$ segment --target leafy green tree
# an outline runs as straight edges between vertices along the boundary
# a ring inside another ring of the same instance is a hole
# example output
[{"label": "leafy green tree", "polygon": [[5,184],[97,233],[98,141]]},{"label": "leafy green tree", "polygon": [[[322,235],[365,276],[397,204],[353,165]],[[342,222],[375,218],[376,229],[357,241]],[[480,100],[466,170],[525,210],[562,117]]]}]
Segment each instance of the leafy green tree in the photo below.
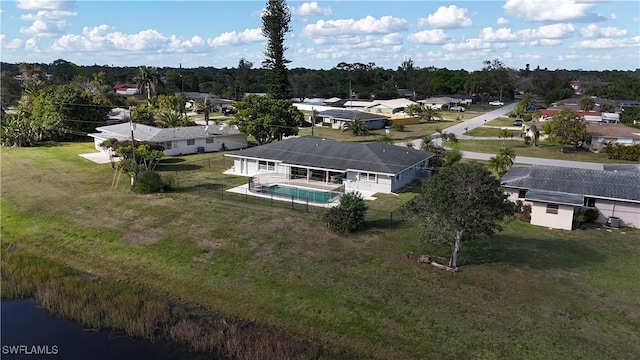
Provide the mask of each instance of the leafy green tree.
[{"label": "leafy green tree", "polygon": [[456,149],[450,149],[445,152],[444,159],[442,166],[451,166],[454,164],[459,162],[462,158],[462,153],[460,150]]},{"label": "leafy green tree", "polygon": [[175,112],[184,113],[185,101],[181,96],[173,95],[168,95],[163,94],[152,97],[151,102],[152,106],[156,109],[157,112]]},{"label": "leafy green tree", "polygon": [[92,96],[81,89],[69,84],[51,85],[42,90],[34,100],[31,119],[36,123],[40,133],[38,141],[46,139],[56,140],[73,139],[86,136],[86,133],[94,132],[97,126],[106,124],[107,115],[110,109],[110,104],[106,104],[99,98]]},{"label": "leafy green tree", "polygon": [[15,78],[14,74],[6,70],[2,70],[0,77],[0,85],[1,89],[0,92],[2,96],[0,96],[0,107],[5,108],[17,104],[21,97],[22,93],[20,82]]},{"label": "leafy green tree", "polygon": [[405,208],[405,214],[418,220],[423,226],[423,237],[429,241],[448,245],[451,250],[449,266],[455,269],[458,265],[458,254],[461,246],[466,243],[482,237],[490,236],[501,229],[501,225],[505,217],[513,214],[513,206],[504,201],[504,193],[500,186],[500,181],[492,175],[488,169],[482,165],[475,162],[457,163],[449,167],[444,167],[434,176],[424,181],[421,193],[408,203]]},{"label": "leafy green tree", "polygon": [[630,125],[634,124],[634,122],[640,122],[640,107],[625,107],[621,113],[620,116],[620,122]]},{"label": "leafy green tree", "polygon": [[294,106],[290,100],[278,99],[267,96],[250,95],[245,97],[233,106],[238,110],[231,124],[237,125],[240,130],[248,135],[253,136],[259,145],[266,144],[286,136],[298,135],[298,129],[297,125],[304,121],[304,115]]},{"label": "leafy green tree", "polygon": [[139,72],[135,79],[139,90],[147,94],[148,101],[150,101],[152,97],[156,92],[158,85],[162,84],[157,68],[150,68],[145,66],[141,66],[138,68]]},{"label": "leafy green tree", "polygon": [[291,12],[285,0],[268,0],[267,4],[262,15],[262,33],[268,40],[265,53],[266,58],[263,62],[264,68],[268,69],[269,84],[269,94],[276,99],[290,99],[291,87],[287,73],[287,65],[290,61],[285,58],[285,54],[286,48],[284,44],[286,33],[292,31],[289,25],[291,18]]},{"label": "leafy green tree", "polygon": [[600,104],[599,108],[601,112],[613,113],[615,110],[615,106],[612,104],[606,103],[602,103],[604,104]]},{"label": "leafy green tree", "polygon": [[356,118],[351,121],[345,122],[342,128],[342,131],[351,133],[352,135],[359,136],[369,135],[370,132],[367,123],[364,121]]},{"label": "leafy green tree", "polygon": [[556,114],[548,125],[548,138],[551,143],[560,145],[560,151],[563,152],[566,145],[571,145],[577,148],[588,138],[584,121],[580,118],[574,110],[565,108]]},{"label": "leafy green tree", "polygon": [[368,209],[365,201],[360,194],[356,192],[357,193],[347,193],[341,196],[339,205],[328,209],[323,215],[323,221],[326,227],[339,234],[343,235],[347,235],[361,229],[365,220],[365,215]]},{"label": "leafy green tree", "polygon": [[579,103],[580,109],[584,111],[592,111],[595,106],[595,101],[592,97],[588,96],[584,96],[580,99]]},{"label": "leafy green tree", "polygon": [[424,109],[422,106],[415,104],[411,104],[406,107],[405,106],[404,112],[409,115],[412,116],[420,115],[423,113]]}]

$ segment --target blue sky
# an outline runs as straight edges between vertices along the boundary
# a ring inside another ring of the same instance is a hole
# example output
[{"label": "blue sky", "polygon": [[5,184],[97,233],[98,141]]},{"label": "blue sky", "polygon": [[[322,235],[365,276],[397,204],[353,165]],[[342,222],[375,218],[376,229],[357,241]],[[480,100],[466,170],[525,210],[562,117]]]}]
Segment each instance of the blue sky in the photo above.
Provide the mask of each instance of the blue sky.
[{"label": "blue sky", "polygon": [[[640,68],[640,2],[634,1],[580,0],[428,1],[287,1],[292,13],[291,31],[286,38],[286,57],[292,61],[289,66],[328,70],[341,62],[373,63],[384,68],[397,68],[404,59],[411,58],[416,66],[474,70],[481,68],[483,61],[499,58],[509,67],[524,68],[527,63],[533,68],[601,70],[632,70]],[[60,58],[82,65],[148,66],[195,67],[203,66],[236,67],[242,57],[258,67],[263,63],[266,40],[261,34],[261,12],[267,1],[180,1],[158,0],[152,1],[30,0],[4,1],[0,2],[1,13],[0,60],[7,62],[33,62],[50,63]]]}]

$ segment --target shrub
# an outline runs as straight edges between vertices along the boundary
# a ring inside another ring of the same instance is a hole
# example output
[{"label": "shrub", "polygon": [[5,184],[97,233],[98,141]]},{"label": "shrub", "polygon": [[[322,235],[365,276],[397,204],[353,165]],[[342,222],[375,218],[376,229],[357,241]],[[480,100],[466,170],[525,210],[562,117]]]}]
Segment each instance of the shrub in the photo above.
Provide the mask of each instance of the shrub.
[{"label": "shrub", "polygon": [[393,130],[400,131],[400,132],[405,131],[405,125],[401,123],[396,122],[392,122],[391,127]]},{"label": "shrub", "polygon": [[137,174],[132,187],[133,192],[145,194],[157,192],[163,190],[163,182],[161,176],[157,172],[153,171],[147,171]]},{"label": "shrub", "polygon": [[527,135],[527,136],[524,137],[524,141],[525,145],[530,145],[531,143],[531,137]]},{"label": "shrub", "polygon": [[323,215],[323,220],[326,226],[333,231],[339,234],[346,235],[356,231],[361,228],[364,223],[364,217],[367,210],[367,206],[359,193],[348,193],[341,196],[339,205],[328,209]]},{"label": "shrub", "polygon": [[526,204],[522,206],[522,212],[525,218],[525,219],[530,220],[531,218],[531,209],[532,211],[531,205],[527,204]]},{"label": "shrub", "polygon": [[530,114],[526,114],[522,116],[524,117],[522,118],[524,122],[528,122],[532,120],[532,115]]},{"label": "shrub", "polygon": [[596,209],[586,209],[588,210],[584,211],[584,214],[586,218],[586,222],[592,223],[596,221],[599,217],[599,211]]},{"label": "shrub", "polygon": [[514,211],[515,213],[519,213],[523,212],[523,205],[524,205],[522,200],[516,200],[514,204]]}]

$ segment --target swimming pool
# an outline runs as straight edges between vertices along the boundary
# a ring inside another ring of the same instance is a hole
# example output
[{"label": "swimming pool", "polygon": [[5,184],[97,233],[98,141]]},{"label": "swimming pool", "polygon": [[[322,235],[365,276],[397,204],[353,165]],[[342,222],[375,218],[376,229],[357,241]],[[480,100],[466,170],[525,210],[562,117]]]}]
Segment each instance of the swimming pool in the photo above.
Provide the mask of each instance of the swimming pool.
[{"label": "swimming pool", "polygon": [[338,194],[327,191],[314,190],[283,185],[279,184],[261,188],[263,193],[268,193],[272,195],[289,199],[294,198],[295,200],[308,201],[318,203],[327,203],[332,201]]}]

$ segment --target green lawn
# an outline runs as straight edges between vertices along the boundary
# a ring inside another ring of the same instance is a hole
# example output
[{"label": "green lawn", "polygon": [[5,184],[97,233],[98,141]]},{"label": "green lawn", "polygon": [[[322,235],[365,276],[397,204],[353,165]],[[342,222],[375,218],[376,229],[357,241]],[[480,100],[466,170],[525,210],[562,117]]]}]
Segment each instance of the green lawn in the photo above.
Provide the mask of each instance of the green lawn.
[{"label": "green lawn", "polygon": [[[389,134],[396,142],[415,139],[435,133],[437,129],[445,129],[458,123],[457,121],[435,121],[433,122],[423,122],[413,125],[406,125],[404,131],[399,131],[391,129]],[[347,132],[323,126],[317,126],[312,129],[315,136],[342,141],[376,141],[380,135],[385,134],[385,129],[375,130],[371,131],[371,135],[365,136],[355,136]],[[299,136],[310,135],[312,131],[311,127],[299,129]]]},{"label": "green lawn", "polygon": [[632,162],[608,159],[607,155],[603,153],[594,153],[584,149],[577,150],[570,147],[566,148],[564,153],[560,152],[560,147],[555,145],[551,145],[545,142],[541,142],[538,147],[534,147],[527,145],[521,140],[515,140],[516,133],[513,140],[459,140],[458,148],[463,151],[481,152],[492,154],[497,154],[504,144],[514,149],[517,155],[521,156],[545,158],[564,160],[604,163],[621,163],[632,164]]},{"label": "green lawn", "polygon": [[[2,195],[1,199],[2,247],[12,244],[16,250],[60,261],[78,270],[120,282],[188,305],[199,306],[285,330],[299,337],[366,358],[395,359],[437,358],[442,359],[632,359],[640,357],[640,266],[640,231],[613,232],[597,229],[570,232],[544,229],[514,220],[491,243],[479,242],[463,246],[460,258],[463,268],[457,274],[442,272],[415,262],[417,255],[428,253],[442,260],[447,250],[418,241],[419,228],[411,222],[401,221],[392,229],[378,225],[369,218],[366,230],[348,238],[336,236],[321,226],[317,213],[296,212],[282,208],[262,206],[184,192],[137,196],[127,191],[124,180],[116,190],[110,190],[113,173],[109,164],[96,165],[76,155],[93,151],[93,143],[71,144],[52,144],[31,148],[2,148]],[[162,165],[166,174],[184,171],[193,178],[205,177],[220,184],[241,183],[247,179],[221,174],[231,163],[222,161],[219,153],[171,158]],[[388,213],[413,196],[411,192],[396,196],[384,196],[369,204],[376,214]]]},{"label": "green lawn", "polygon": [[514,118],[506,117],[500,117],[493,120],[486,122],[485,125],[490,126],[496,126],[505,127],[512,126],[513,124]]},{"label": "green lawn", "polygon": [[[499,137],[502,129],[498,128],[483,127],[479,127],[468,131],[464,134],[467,135],[477,137]],[[510,131],[513,136],[512,140],[519,137],[519,131],[510,129]]]}]

